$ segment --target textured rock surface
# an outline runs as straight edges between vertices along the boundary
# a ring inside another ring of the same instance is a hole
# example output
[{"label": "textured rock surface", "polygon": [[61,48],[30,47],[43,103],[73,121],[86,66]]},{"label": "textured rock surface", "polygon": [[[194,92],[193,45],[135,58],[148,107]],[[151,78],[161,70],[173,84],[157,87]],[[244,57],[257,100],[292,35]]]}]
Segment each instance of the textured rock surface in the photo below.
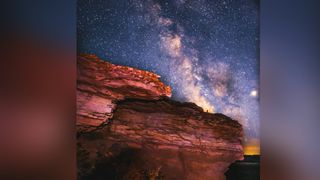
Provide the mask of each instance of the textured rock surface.
[{"label": "textured rock surface", "polygon": [[[176,102],[164,96],[170,96],[170,89],[158,80],[159,76],[141,71],[122,67],[103,62],[92,56],[81,56],[78,61],[79,70],[78,99],[78,118],[78,132],[84,132],[78,138],[78,162],[81,179],[128,179],[132,180],[155,179],[171,179],[204,180],[208,179],[219,180],[225,179],[224,173],[232,162],[243,158],[242,140],[243,134],[242,126],[237,122],[224,115],[207,113],[193,103],[184,103]],[[106,126],[101,126],[105,121],[110,121]],[[93,129],[96,131],[89,132]]]},{"label": "textured rock surface", "polygon": [[116,102],[125,98],[148,99],[158,99],[162,96],[171,96],[171,91],[170,87],[166,86],[159,80],[159,76],[153,73],[123,66],[119,66],[111,64],[100,59],[94,55],[79,55],[77,63],[77,128],[78,132],[87,132],[95,129],[108,121],[113,115],[113,111],[116,107]]}]

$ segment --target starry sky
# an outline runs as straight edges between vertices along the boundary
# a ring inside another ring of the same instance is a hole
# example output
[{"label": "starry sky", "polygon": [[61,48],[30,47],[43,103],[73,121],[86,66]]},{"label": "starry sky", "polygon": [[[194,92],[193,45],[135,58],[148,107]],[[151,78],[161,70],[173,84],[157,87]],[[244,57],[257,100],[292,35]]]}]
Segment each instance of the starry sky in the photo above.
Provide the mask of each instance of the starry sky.
[{"label": "starry sky", "polygon": [[259,29],[259,3],[255,0],[79,0],[77,10],[77,45],[78,53],[90,53],[115,64],[129,66],[153,72],[160,75],[162,81],[171,86],[173,93],[172,99],[193,102],[202,107],[205,111],[223,113],[237,120],[245,127],[245,153],[259,153]]}]

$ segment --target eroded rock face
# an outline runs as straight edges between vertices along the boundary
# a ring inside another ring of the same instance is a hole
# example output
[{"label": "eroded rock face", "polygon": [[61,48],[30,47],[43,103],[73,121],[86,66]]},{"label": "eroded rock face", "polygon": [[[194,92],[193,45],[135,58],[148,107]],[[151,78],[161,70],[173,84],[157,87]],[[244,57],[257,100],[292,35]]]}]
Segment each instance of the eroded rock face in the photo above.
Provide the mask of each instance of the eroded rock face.
[{"label": "eroded rock face", "polygon": [[[213,114],[204,112],[201,108],[192,103],[181,103],[168,99],[171,94],[169,88],[159,81],[158,76],[139,77],[135,79],[129,75],[133,73],[145,74],[138,70],[127,70],[117,66],[121,70],[115,70],[114,65],[102,62],[95,57],[84,56],[79,58],[78,66],[85,66],[77,68],[83,71],[80,74],[78,91],[80,98],[78,104],[81,108],[77,115],[88,118],[88,122],[82,119],[77,123],[79,132],[89,132],[78,136],[78,145],[81,149],[78,158],[81,174],[80,179],[128,179],[132,180],[159,179],[216,180],[225,179],[224,173],[232,162],[243,158],[242,140],[243,134],[242,126],[237,122],[222,114]],[[101,122],[106,116],[109,123],[105,126],[101,126]],[[98,122],[93,124],[89,121]],[[112,69],[112,73],[107,72]]]},{"label": "eroded rock face", "polygon": [[165,86],[159,79],[161,77],[153,73],[132,68],[123,66],[118,66],[104,61],[93,55],[79,55],[77,62],[77,128],[78,132],[88,132],[93,130],[105,123],[112,117],[113,111],[116,107],[116,102],[123,99],[128,98],[142,99],[151,100],[158,99],[162,96],[171,97],[171,90],[169,86]]}]

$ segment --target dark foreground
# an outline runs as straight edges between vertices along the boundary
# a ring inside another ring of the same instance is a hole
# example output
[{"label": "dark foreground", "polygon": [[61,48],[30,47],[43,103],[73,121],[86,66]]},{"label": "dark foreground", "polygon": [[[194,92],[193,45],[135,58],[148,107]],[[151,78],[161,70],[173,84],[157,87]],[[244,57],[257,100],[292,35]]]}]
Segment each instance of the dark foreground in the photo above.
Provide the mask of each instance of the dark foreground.
[{"label": "dark foreground", "polygon": [[242,161],[237,161],[230,166],[228,171],[225,174],[227,178],[227,180],[259,180],[260,178],[260,156],[258,155],[254,155],[250,156],[245,156],[245,159]]}]

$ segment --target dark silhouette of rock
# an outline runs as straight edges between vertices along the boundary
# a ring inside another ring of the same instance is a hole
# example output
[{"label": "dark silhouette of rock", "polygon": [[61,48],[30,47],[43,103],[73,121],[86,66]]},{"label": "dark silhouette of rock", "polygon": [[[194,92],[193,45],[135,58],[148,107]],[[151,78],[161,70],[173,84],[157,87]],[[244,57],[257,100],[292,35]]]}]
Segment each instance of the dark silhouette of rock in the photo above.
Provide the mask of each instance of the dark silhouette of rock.
[{"label": "dark silhouette of rock", "polygon": [[245,155],[243,160],[239,161],[237,161],[231,164],[228,170],[225,174],[227,178],[227,180],[259,180],[260,178],[260,155]]}]

